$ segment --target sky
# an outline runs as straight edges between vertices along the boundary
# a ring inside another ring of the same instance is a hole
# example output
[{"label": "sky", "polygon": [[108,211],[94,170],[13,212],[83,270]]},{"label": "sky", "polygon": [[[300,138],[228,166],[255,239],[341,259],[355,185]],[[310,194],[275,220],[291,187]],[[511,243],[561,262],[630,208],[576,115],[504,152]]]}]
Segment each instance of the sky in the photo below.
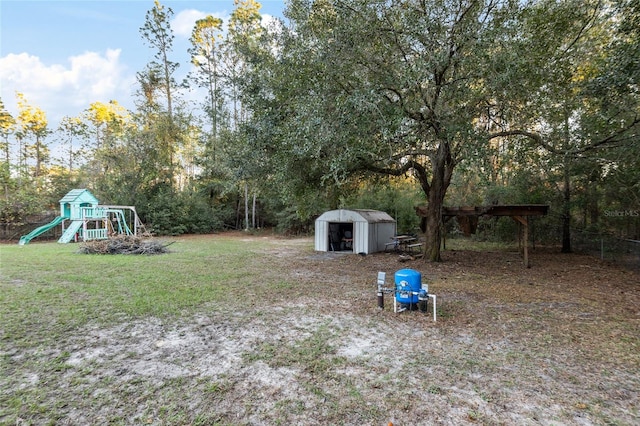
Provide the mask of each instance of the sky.
[{"label": "sky", "polygon": [[[16,92],[23,93],[28,103],[43,110],[49,122],[49,128],[53,130],[64,116],[77,116],[94,102],[107,102],[115,100],[126,108],[134,110],[135,75],[153,60],[153,50],[145,45],[139,30],[144,24],[146,12],[154,7],[154,0],[0,0],[0,97],[9,113],[17,117]],[[171,25],[175,38],[171,60],[180,63],[180,73],[186,74],[190,69],[188,52],[189,40],[195,21],[209,15],[220,17],[226,22],[234,7],[234,0],[193,1],[189,0],[160,0],[161,4],[173,10],[174,14]],[[285,7],[285,0],[261,0],[263,19],[280,18]]]}]

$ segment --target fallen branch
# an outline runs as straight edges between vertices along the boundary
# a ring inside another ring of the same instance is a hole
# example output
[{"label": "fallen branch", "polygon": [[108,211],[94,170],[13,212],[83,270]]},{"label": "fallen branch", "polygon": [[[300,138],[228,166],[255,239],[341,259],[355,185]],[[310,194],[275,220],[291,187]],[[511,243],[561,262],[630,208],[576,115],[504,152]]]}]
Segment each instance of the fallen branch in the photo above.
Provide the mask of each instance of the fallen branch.
[{"label": "fallen branch", "polygon": [[411,255],[400,255],[398,259],[399,262],[414,261],[414,260],[422,258],[424,255],[421,253],[417,253],[419,254]]},{"label": "fallen branch", "polygon": [[149,239],[144,239],[137,237],[125,236],[121,237],[112,238],[105,240],[94,240],[83,243],[79,249],[79,253],[84,254],[137,254],[150,255],[168,253],[167,247],[174,242],[166,243],[161,241]]}]

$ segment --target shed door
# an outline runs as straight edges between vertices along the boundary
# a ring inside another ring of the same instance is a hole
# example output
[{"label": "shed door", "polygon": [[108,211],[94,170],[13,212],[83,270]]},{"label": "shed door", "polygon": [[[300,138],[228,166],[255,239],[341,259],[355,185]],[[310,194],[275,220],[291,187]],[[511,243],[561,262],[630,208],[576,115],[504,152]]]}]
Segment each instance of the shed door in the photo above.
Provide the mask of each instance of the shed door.
[{"label": "shed door", "polygon": [[328,234],[328,249],[331,251],[353,251],[353,243],[355,238],[354,231],[354,227],[352,222],[345,223],[341,222],[333,222],[329,223]]}]

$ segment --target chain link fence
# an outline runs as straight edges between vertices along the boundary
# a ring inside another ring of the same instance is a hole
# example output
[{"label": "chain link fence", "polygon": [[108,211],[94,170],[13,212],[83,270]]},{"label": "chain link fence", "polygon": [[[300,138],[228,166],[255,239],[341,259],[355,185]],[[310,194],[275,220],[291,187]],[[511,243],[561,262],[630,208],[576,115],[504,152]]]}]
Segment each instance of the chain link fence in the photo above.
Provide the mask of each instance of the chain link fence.
[{"label": "chain link fence", "polygon": [[609,235],[601,233],[596,233],[574,229],[571,236],[572,250],[576,252],[588,254],[629,269],[640,271],[640,240],[619,238]]},{"label": "chain link fence", "polygon": [[[640,221],[634,217],[630,217],[617,228],[624,230],[617,236],[605,231],[587,230],[575,227],[571,227],[571,250],[576,253],[586,254],[612,263],[621,267],[640,272],[640,241],[636,221]],[[549,215],[544,217],[530,217],[529,222],[529,244],[533,247],[556,247],[560,251],[563,230],[560,224],[562,219],[557,215]],[[477,234],[473,237],[481,241],[513,242],[518,232],[518,224],[508,218],[480,217],[478,224]],[[449,236],[463,235],[462,229],[456,221],[449,221],[447,230]]]},{"label": "chain link fence", "polygon": [[[23,223],[0,223],[0,240],[6,242],[18,242],[21,236],[29,233],[40,226],[50,223],[56,216],[56,212],[48,212],[40,214],[28,216]],[[58,239],[61,235],[61,226],[57,226],[38,236],[38,240],[49,240]]]}]

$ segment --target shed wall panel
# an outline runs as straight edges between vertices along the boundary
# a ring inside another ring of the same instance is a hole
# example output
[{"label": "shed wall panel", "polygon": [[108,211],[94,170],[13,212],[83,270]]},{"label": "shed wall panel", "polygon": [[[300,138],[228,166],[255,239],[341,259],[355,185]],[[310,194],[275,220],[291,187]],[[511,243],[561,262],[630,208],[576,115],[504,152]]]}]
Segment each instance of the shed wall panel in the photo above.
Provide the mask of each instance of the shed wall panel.
[{"label": "shed wall panel", "polygon": [[375,248],[376,244],[375,239],[375,233],[376,232],[372,233],[372,227],[375,228],[375,224],[369,223],[367,227],[367,253],[373,253],[377,251]]},{"label": "shed wall panel", "polygon": [[314,240],[315,240],[314,246],[316,251],[328,251],[328,222],[321,220],[316,220],[315,227],[315,236]]},{"label": "shed wall panel", "polygon": [[374,252],[378,251],[377,248],[377,243],[379,227],[379,224],[371,224],[369,228],[369,250],[370,252]]},{"label": "shed wall panel", "polygon": [[396,223],[391,223],[386,222],[376,224],[375,229],[375,233],[376,233],[374,241],[375,248],[373,249],[376,251],[384,251],[386,247],[385,244],[391,242],[393,237],[396,235]]},{"label": "shed wall panel", "polygon": [[354,238],[353,253],[369,253],[368,240],[369,242],[368,227],[368,223],[364,222],[354,222]]}]

